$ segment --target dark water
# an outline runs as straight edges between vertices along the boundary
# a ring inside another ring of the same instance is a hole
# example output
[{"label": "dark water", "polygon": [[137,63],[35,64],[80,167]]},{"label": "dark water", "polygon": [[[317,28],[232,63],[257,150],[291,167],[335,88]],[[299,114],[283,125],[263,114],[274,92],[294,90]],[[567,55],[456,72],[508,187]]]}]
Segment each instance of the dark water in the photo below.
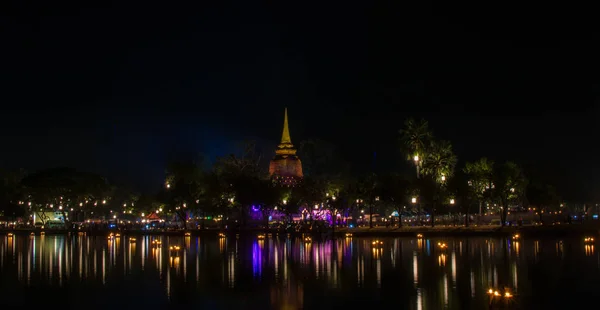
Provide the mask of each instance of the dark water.
[{"label": "dark water", "polygon": [[[382,248],[373,248],[372,239],[346,238],[308,243],[300,239],[275,237],[260,241],[252,237],[138,237],[134,242],[125,236],[111,241],[101,237],[73,236],[0,236],[0,306],[32,306],[89,309],[111,309],[134,308],[157,309],[191,307],[209,309],[337,309],[380,306],[397,309],[488,309],[489,300],[488,289],[508,289],[515,297],[509,298],[496,297],[496,305],[512,309],[556,309],[565,307],[597,305],[595,299],[600,293],[600,258],[593,246],[585,246],[582,239],[547,239],[514,241],[490,238],[458,238],[436,239],[396,238],[384,239]],[[436,246],[439,241],[447,243],[447,250]],[[178,253],[169,251],[169,246],[180,246]],[[160,246],[152,245],[154,238],[163,241]]]}]

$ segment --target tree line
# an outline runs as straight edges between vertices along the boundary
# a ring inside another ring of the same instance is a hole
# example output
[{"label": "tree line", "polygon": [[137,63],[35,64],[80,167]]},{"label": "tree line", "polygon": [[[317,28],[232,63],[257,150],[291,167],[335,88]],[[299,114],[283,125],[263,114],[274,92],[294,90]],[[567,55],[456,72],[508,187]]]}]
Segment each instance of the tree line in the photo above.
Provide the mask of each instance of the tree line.
[{"label": "tree line", "polygon": [[134,217],[159,211],[176,216],[185,224],[190,213],[203,217],[214,216],[239,219],[241,225],[246,225],[250,206],[259,206],[265,217],[275,208],[291,216],[301,209],[319,205],[356,218],[365,212],[369,215],[369,226],[373,225],[373,214],[407,216],[428,214],[431,226],[436,224],[436,215],[452,212],[463,214],[467,226],[470,214],[497,213],[505,224],[509,211],[535,206],[538,214],[560,209],[564,204],[553,186],[529,181],[521,167],[512,160],[498,163],[486,158],[464,163],[458,170],[458,160],[449,141],[436,139],[426,120],[407,119],[399,133],[399,148],[405,159],[398,158],[414,166],[415,174],[408,176],[394,171],[356,175],[352,173],[351,165],[337,151],[334,145],[320,140],[310,140],[300,143],[298,153],[302,161],[305,178],[296,187],[281,187],[272,182],[262,161],[263,155],[252,141],[245,143],[236,154],[220,157],[208,168],[203,158],[171,161],[166,167],[164,183],[158,192],[150,194],[139,194],[125,187],[112,184],[102,176],[67,168],[55,168],[29,173],[22,171],[1,171],[0,212],[6,217],[43,216],[45,210],[54,210],[66,214],[71,211],[81,211],[106,218],[111,216]]}]

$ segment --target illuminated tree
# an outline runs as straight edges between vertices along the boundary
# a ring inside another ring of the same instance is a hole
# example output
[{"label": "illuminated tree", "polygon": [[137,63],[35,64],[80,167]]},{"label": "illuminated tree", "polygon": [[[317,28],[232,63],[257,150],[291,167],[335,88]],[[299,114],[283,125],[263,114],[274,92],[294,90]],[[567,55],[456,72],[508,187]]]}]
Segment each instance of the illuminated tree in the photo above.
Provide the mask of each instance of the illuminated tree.
[{"label": "illuminated tree", "polygon": [[441,201],[448,181],[454,174],[454,169],[457,162],[457,158],[452,149],[452,145],[447,141],[441,141],[437,142],[433,142],[426,157],[424,158],[422,171],[423,175],[428,177],[433,183],[431,215],[431,225],[435,226],[435,213],[440,201]]},{"label": "illuminated tree", "polygon": [[509,207],[512,204],[516,203],[524,197],[525,192],[528,182],[523,172],[519,166],[513,162],[509,161],[501,165],[494,166],[493,185],[492,191],[493,197],[499,200],[501,204],[501,220],[502,226],[505,226]]},{"label": "illuminated tree", "polygon": [[470,189],[470,193],[479,201],[479,215],[481,215],[483,202],[490,198],[490,189],[494,186],[492,182],[493,176],[494,163],[486,158],[485,157],[473,162],[467,162],[463,170],[468,179],[468,184]]},{"label": "illuminated tree", "polygon": [[424,159],[428,156],[429,151],[433,137],[432,133],[429,128],[428,122],[424,120],[416,121],[413,119],[407,119],[404,124],[404,128],[400,130],[401,149],[408,159],[414,161],[416,168],[417,178],[421,178],[420,170],[423,166]]}]

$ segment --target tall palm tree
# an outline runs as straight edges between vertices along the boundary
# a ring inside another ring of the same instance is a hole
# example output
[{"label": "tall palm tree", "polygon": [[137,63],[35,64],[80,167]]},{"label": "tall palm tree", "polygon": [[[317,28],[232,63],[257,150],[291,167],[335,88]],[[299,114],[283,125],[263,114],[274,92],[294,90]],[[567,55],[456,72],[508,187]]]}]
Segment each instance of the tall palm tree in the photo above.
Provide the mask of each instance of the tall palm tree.
[{"label": "tall palm tree", "polygon": [[431,210],[431,223],[433,227],[435,224],[435,213],[441,190],[443,185],[445,185],[449,178],[453,176],[457,160],[456,156],[453,152],[451,143],[447,141],[440,141],[431,144],[430,150],[424,160],[423,167],[423,175],[431,177],[434,183],[433,204]]},{"label": "tall palm tree", "polygon": [[435,181],[443,183],[448,178],[452,177],[454,173],[454,169],[456,165],[457,159],[456,155],[453,152],[451,143],[448,141],[441,141],[432,143],[428,153],[424,159],[424,163],[422,169],[423,174],[433,177]]},{"label": "tall palm tree", "polygon": [[423,161],[427,155],[433,136],[431,130],[429,129],[428,122],[422,119],[419,122],[409,117],[404,124],[404,128],[400,130],[400,138],[402,151],[406,154],[408,160],[413,160],[416,166],[417,178],[420,178],[420,170],[422,167]]}]

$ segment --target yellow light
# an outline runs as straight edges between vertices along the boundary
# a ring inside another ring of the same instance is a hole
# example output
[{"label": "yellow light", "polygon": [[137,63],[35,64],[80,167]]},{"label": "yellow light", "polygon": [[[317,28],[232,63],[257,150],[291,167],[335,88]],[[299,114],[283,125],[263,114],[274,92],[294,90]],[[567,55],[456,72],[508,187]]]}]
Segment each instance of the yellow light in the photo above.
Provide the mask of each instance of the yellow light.
[{"label": "yellow light", "polygon": [[500,293],[498,291],[494,291],[494,296],[500,296]]},{"label": "yellow light", "polygon": [[412,203],[416,203],[417,202],[417,198],[416,197],[412,197],[411,201]]},{"label": "yellow light", "polygon": [[491,288],[488,290],[488,294],[493,294],[493,290]]},{"label": "yellow light", "polygon": [[505,297],[507,298],[511,298],[512,296],[509,292],[505,292]]},{"label": "yellow light", "polygon": [[419,233],[418,235],[417,233],[417,238],[423,238],[423,235]]}]

